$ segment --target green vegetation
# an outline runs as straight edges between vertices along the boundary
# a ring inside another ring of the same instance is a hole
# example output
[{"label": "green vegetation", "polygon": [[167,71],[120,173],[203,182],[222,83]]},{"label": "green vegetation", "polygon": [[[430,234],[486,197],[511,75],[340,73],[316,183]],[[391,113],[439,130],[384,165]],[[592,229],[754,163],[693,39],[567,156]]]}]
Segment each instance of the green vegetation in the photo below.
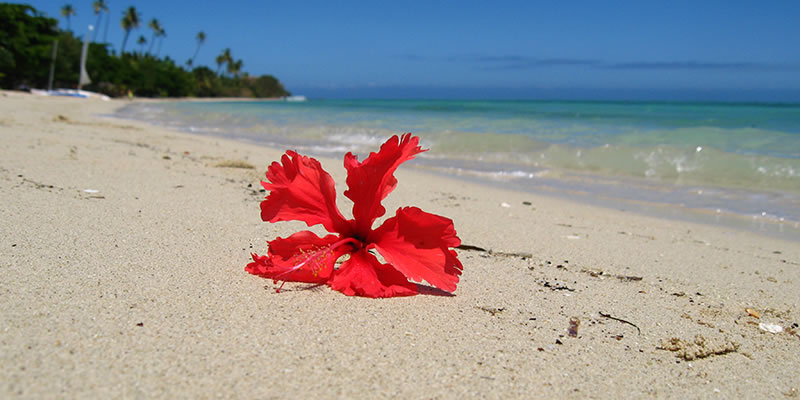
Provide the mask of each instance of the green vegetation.
[{"label": "green vegetation", "polygon": [[[130,91],[137,96],[154,97],[277,97],[289,95],[280,82],[271,75],[252,77],[242,70],[244,61],[235,59],[228,47],[216,58],[217,71],[205,66],[197,66],[189,70],[178,64],[168,56],[160,57],[152,54],[153,44],[164,39],[166,32],[155,17],[148,25],[152,31],[152,38],[145,53],[146,38],[141,34],[138,43],[138,51],[124,52],[129,34],[141,25],[140,16],[134,7],[128,7],[120,24],[125,32],[120,54],[113,52],[109,43],[90,43],[87,66],[92,82],[85,89],[117,97],[126,95]],[[82,40],[70,31],[57,30],[58,20],[47,17],[31,6],[5,3],[0,3],[0,87],[7,89],[47,88],[53,48],[58,42],[53,88],[75,88],[78,81]],[[204,32],[199,32],[195,38],[197,48],[192,58],[185,63],[191,68],[198,51],[207,38]],[[107,11],[105,3],[101,1],[93,5],[99,21],[101,11]],[[76,12],[69,4],[62,8],[62,16],[67,19]]]}]

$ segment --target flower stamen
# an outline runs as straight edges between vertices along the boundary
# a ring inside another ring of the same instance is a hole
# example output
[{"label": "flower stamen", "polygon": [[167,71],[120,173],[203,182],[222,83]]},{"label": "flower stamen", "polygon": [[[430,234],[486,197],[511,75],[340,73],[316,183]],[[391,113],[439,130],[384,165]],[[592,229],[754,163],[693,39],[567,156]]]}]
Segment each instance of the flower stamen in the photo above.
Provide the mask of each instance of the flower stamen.
[{"label": "flower stamen", "polygon": [[308,250],[300,249],[298,254],[303,260],[283,272],[277,275],[273,279],[274,283],[282,281],[281,286],[275,291],[279,293],[286,280],[284,279],[288,275],[308,265],[313,276],[317,277],[321,271],[336,261],[329,258],[333,257],[337,258],[334,249],[348,244],[356,248],[361,246],[360,242],[353,238],[345,238],[330,245]]}]

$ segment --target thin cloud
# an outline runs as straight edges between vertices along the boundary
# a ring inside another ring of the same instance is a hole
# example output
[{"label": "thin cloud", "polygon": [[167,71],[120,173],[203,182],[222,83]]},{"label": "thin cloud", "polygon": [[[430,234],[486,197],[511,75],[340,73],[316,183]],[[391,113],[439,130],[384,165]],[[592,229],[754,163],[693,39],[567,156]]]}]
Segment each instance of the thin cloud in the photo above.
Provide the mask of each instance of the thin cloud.
[{"label": "thin cloud", "polygon": [[476,56],[472,59],[477,62],[488,63],[508,63],[525,62],[531,59],[528,57],[517,55],[505,55],[501,56]]},{"label": "thin cloud", "polygon": [[569,58],[539,58],[520,55],[502,55],[498,56],[478,55],[464,55],[460,56],[450,56],[447,61],[466,63],[473,63],[480,66],[481,69],[492,70],[507,70],[528,69],[544,67],[563,66],[589,66],[599,64],[598,60],[591,59]]},{"label": "thin cloud", "polygon": [[754,70],[767,68],[772,66],[766,64],[739,62],[709,62],[685,61],[650,62],[639,62],[617,63],[605,65],[604,68],[615,69],[661,70]]},{"label": "thin cloud", "polygon": [[710,62],[684,61],[682,62],[634,62],[626,63],[608,64],[606,68],[615,69],[657,70],[691,70],[700,71],[704,70],[753,71],[800,71],[800,64],[777,64],[763,63],[741,62]]},{"label": "thin cloud", "polygon": [[716,62],[694,61],[643,61],[621,62],[608,62],[595,59],[573,58],[541,58],[510,54],[511,55],[464,55],[447,57],[448,62],[471,63],[484,70],[520,70],[551,67],[583,67],[603,69],[626,70],[675,70],[698,71],[706,70],[731,71],[800,71],[800,64],[776,64],[745,62]]},{"label": "thin cloud", "polygon": [[557,67],[592,66],[598,64],[598,60],[584,59],[554,58],[547,59],[525,59],[517,61],[500,63],[493,65],[486,65],[481,68],[491,70],[518,70],[533,69],[545,67]]}]

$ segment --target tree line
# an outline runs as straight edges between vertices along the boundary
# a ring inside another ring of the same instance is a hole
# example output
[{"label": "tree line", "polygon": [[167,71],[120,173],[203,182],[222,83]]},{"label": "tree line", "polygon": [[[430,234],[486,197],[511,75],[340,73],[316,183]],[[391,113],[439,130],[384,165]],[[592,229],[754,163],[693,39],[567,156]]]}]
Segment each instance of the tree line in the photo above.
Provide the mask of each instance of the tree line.
[{"label": "tree line", "polygon": [[[207,36],[202,30],[195,35],[196,45],[193,56],[182,65],[167,56],[160,57],[161,42],[166,36],[166,30],[156,18],[151,19],[147,25],[152,31],[150,39],[141,34],[132,48],[126,51],[130,34],[142,25],[141,16],[133,6],[126,8],[120,23],[125,33],[118,55],[106,40],[109,19],[107,2],[100,0],[92,3],[98,21],[88,48],[87,67],[92,82],[83,88],[116,97],[131,93],[137,96],[154,97],[282,97],[290,94],[276,78],[270,75],[252,76],[243,71],[243,61],[235,59],[230,48],[225,48],[215,60],[217,69],[195,65],[195,59]],[[56,53],[53,80],[53,88],[74,88],[78,84],[82,40],[70,30],[70,18],[76,14],[73,5],[62,6],[60,15],[67,21],[67,30],[58,30],[58,20],[47,16],[30,5],[0,3],[0,88],[9,89],[47,88],[52,57]],[[101,21],[105,13],[105,29],[103,42],[97,42]]]}]

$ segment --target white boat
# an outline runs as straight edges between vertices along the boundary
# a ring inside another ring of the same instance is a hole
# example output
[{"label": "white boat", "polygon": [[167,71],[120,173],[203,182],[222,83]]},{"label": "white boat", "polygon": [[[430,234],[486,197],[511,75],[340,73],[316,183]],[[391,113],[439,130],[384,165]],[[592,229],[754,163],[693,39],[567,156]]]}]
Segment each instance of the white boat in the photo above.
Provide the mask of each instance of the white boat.
[{"label": "white boat", "polygon": [[41,89],[29,89],[32,94],[44,96],[63,96],[83,98],[95,98],[108,101],[110,98],[109,96],[99,93],[82,90],[70,89],[41,90]]},{"label": "white boat", "polygon": [[[85,37],[82,49],[80,64],[80,72],[78,85],[78,89],[62,89],[48,90],[30,89],[31,93],[36,95],[51,96],[63,96],[83,98],[98,98],[104,100],[110,100],[110,97],[103,94],[82,90],[80,88],[85,85],[91,83],[91,80],[86,69],[86,64],[88,52],[89,38],[94,26],[89,25],[88,32]],[[50,76],[48,87],[52,87],[52,80],[54,71],[56,52],[58,42],[56,41],[53,49]]]}]

